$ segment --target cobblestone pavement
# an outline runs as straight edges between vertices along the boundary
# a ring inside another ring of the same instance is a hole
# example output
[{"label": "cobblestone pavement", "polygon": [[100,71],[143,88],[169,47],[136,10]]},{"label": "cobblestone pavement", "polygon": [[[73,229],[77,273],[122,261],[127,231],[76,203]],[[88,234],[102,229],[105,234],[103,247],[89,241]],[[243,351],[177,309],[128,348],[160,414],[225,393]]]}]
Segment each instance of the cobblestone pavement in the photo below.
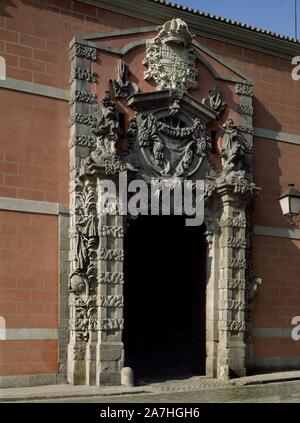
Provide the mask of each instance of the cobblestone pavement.
[{"label": "cobblestone pavement", "polygon": [[267,384],[252,386],[236,387],[232,386],[214,387],[209,387],[205,389],[177,391],[172,390],[163,392],[140,394],[105,396],[89,398],[82,398],[47,400],[36,400],[30,402],[46,402],[51,403],[56,402],[65,403],[63,402],[78,403],[133,403],[174,403],[178,402],[185,403],[300,403],[300,381],[294,381],[292,382],[287,382]]},{"label": "cobblestone pavement", "polygon": [[201,389],[216,388],[220,388],[229,386],[230,382],[214,379],[208,378],[204,376],[189,376],[180,380],[173,379],[164,381],[158,380],[148,380],[140,381],[140,385],[146,385],[150,390],[155,391],[163,392],[182,391],[196,391]]}]

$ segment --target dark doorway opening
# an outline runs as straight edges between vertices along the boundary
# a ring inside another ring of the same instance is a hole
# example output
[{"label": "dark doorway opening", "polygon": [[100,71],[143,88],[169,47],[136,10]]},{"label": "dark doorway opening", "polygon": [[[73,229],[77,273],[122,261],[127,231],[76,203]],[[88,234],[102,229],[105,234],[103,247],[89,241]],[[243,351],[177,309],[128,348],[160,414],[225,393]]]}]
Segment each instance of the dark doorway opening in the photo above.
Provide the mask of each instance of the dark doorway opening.
[{"label": "dark doorway opening", "polygon": [[125,275],[124,294],[124,328],[123,339],[125,347],[125,365],[132,367],[137,376],[153,376],[171,373],[176,374],[191,372],[204,375],[206,353],[205,340],[206,249],[203,231],[204,225],[200,227],[187,227],[183,216],[140,216],[135,220],[131,221],[125,237],[125,254],[124,271]]}]

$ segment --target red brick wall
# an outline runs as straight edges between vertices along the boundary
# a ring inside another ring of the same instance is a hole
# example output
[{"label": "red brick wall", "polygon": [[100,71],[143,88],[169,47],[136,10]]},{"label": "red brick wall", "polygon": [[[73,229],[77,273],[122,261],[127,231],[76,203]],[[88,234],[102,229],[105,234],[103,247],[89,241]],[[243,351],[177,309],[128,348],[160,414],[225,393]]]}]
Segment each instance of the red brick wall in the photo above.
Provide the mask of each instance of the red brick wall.
[{"label": "red brick wall", "polygon": [[[298,117],[300,113],[300,81],[294,81],[291,76],[292,66],[290,61],[239,47],[227,45],[217,41],[202,39],[202,43],[216,52],[225,60],[235,65],[254,81],[254,88],[253,105],[254,109],[253,124],[257,127],[296,135],[300,135],[300,121]],[[263,283],[259,288],[257,296],[253,301],[253,328],[288,328],[292,331],[293,326],[291,322],[294,316],[300,315],[300,292],[299,288],[300,260],[300,242],[291,239],[259,236],[254,236],[253,240],[254,252],[254,263],[257,276],[263,278]],[[255,202],[253,218],[255,224],[293,229],[281,214],[278,198],[287,187],[288,183],[294,183],[300,191],[300,174],[299,170],[300,146],[294,144],[254,137],[254,181],[262,190]],[[270,338],[254,338],[254,359],[279,357],[283,358],[300,357],[300,343],[289,338],[274,337]]]},{"label": "red brick wall", "polygon": [[225,60],[235,65],[243,72],[254,81],[254,95],[253,99],[254,113],[254,126],[272,130],[286,132],[298,135],[300,134],[300,122],[298,118],[300,107],[300,86],[299,81],[294,81],[291,76],[292,66],[290,60],[280,58],[257,52],[244,48],[230,45],[217,41],[201,38],[201,42],[218,54]]},{"label": "red brick wall", "polygon": [[[69,89],[69,43],[75,34],[106,32],[125,28],[149,26],[149,23],[70,0],[13,0],[3,0],[0,5],[0,55],[5,57],[7,64],[7,77],[65,89]],[[0,89],[0,196],[64,203],[68,202],[68,123],[69,114],[67,102],[8,90]],[[0,214],[1,240],[1,306],[0,313],[6,317],[8,327],[58,327],[57,294],[58,285],[57,256],[57,217],[8,212]],[[226,61],[235,65],[254,80],[254,126],[300,135],[300,82],[292,81],[290,61],[198,36],[200,42],[211,49]],[[289,327],[291,318],[298,313],[299,294],[296,284],[299,273],[299,243],[288,239],[254,236],[255,264],[258,275],[264,280],[254,304],[254,327]],[[254,142],[254,175],[256,183],[263,189],[256,203],[254,219],[256,224],[283,227],[290,227],[281,215],[276,198],[289,182],[296,182],[300,190],[299,162],[300,146],[256,138]],[[1,348],[9,349],[10,353],[1,357],[11,360],[11,365],[4,364],[6,374],[21,374],[56,372],[57,345],[55,341],[1,341]],[[254,347],[256,357],[285,356],[300,356],[295,350],[295,341],[275,339],[271,341],[256,339]],[[24,364],[13,363],[13,352],[23,352]],[[38,356],[48,368],[38,367]],[[100,86],[104,78],[100,74]],[[44,361],[45,356],[52,358]]]},{"label": "red brick wall", "polygon": [[3,376],[19,375],[42,374],[57,374],[58,350],[58,343],[54,340],[46,340],[42,341],[38,340],[27,341],[1,341],[0,370],[0,374]]},{"label": "red brick wall", "polygon": [[256,358],[283,357],[299,357],[300,351],[299,341],[294,341],[291,336],[292,328],[292,317],[300,315],[300,289],[299,285],[300,263],[299,257],[300,245],[300,241],[281,238],[256,236],[254,241],[254,258],[256,270],[258,275],[263,278],[263,283],[260,288],[254,302],[253,315],[253,327],[258,328],[290,328],[290,336],[287,338],[281,338],[277,337],[271,338],[254,338],[254,354]]},{"label": "red brick wall", "polygon": [[[6,318],[6,328],[58,328],[58,229],[56,216],[39,215],[27,213],[9,212],[0,211],[0,314]],[[11,374],[56,373],[57,367],[57,341],[23,341],[0,341],[1,352],[0,357],[0,363],[1,369],[5,369],[5,375]],[[37,369],[44,369],[38,372]]]},{"label": "red brick wall", "polygon": [[0,157],[0,196],[64,203],[68,203],[68,128],[67,124],[68,108],[67,102],[1,89],[0,94],[0,123],[1,129],[0,140],[1,144]]},{"label": "red brick wall", "polygon": [[[0,196],[61,203],[68,203],[69,163],[68,147],[69,129],[68,125],[69,107],[67,102],[0,88]],[[129,27],[150,25],[145,22],[129,18],[70,0],[28,1],[16,0],[0,2],[0,55],[6,59],[8,77],[69,90],[70,65],[69,60],[69,43],[76,34],[107,31]],[[21,213],[1,212],[0,217],[0,288],[1,292],[0,315],[5,316],[7,328],[58,328],[58,217]],[[58,341],[0,341],[0,375],[47,373],[57,373],[58,353]]]}]

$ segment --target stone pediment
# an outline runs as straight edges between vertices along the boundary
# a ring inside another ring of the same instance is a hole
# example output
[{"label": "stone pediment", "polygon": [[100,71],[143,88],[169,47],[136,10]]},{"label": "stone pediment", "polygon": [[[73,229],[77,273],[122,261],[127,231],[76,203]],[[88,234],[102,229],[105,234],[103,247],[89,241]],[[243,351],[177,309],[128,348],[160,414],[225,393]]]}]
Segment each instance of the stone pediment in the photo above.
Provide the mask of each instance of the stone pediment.
[{"label": "stone pediment", "polygon": [[173,107],[178,107],[181,113],[185,114],[193,119],[200,119],[205,124],[217,118],[217,112],[208,106],[200,102],[195,98],[186,93],[181,94],[167,90],[161,91],[143,93],[138,93],[131,96],[128,100],[128,104],[135,112],[142,112],[146,111],[150,113],[165,110],[172,110]]}]

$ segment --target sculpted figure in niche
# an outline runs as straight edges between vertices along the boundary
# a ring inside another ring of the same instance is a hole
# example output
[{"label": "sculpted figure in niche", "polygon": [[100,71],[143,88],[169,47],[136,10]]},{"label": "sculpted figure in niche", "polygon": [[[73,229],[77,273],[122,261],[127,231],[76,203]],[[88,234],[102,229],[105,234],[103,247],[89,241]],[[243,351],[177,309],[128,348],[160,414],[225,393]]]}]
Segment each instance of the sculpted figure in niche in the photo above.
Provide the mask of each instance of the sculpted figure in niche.
[{"label": "sculpted figure in niche", "polygon": [[223,138],[223,147],[221,151],[221,154],[223,165],[222,177],[226,179],[229,177],[236,178],[244,179],[246,174],[244,167],[243,160],[246,148],[244,144],[241,140],[238,131],[237,126],[232,119],[228,119],[226,123],[223,126],[225,130],[225,134]]},{"label": "sculpted figure in niche", "polygon": [[102,106],[98,114],[96,123],[94,125],[92,131],[97,137],[97,146],[96,150],[91,155],[96,158],[99,154],[109,154],[116,155],[116,147],[115,145],[118,138],[119,132],[119,123],[117,115],[115,108],[115,102],[111,100],[109,91],[106,91],[102,100]]}]

